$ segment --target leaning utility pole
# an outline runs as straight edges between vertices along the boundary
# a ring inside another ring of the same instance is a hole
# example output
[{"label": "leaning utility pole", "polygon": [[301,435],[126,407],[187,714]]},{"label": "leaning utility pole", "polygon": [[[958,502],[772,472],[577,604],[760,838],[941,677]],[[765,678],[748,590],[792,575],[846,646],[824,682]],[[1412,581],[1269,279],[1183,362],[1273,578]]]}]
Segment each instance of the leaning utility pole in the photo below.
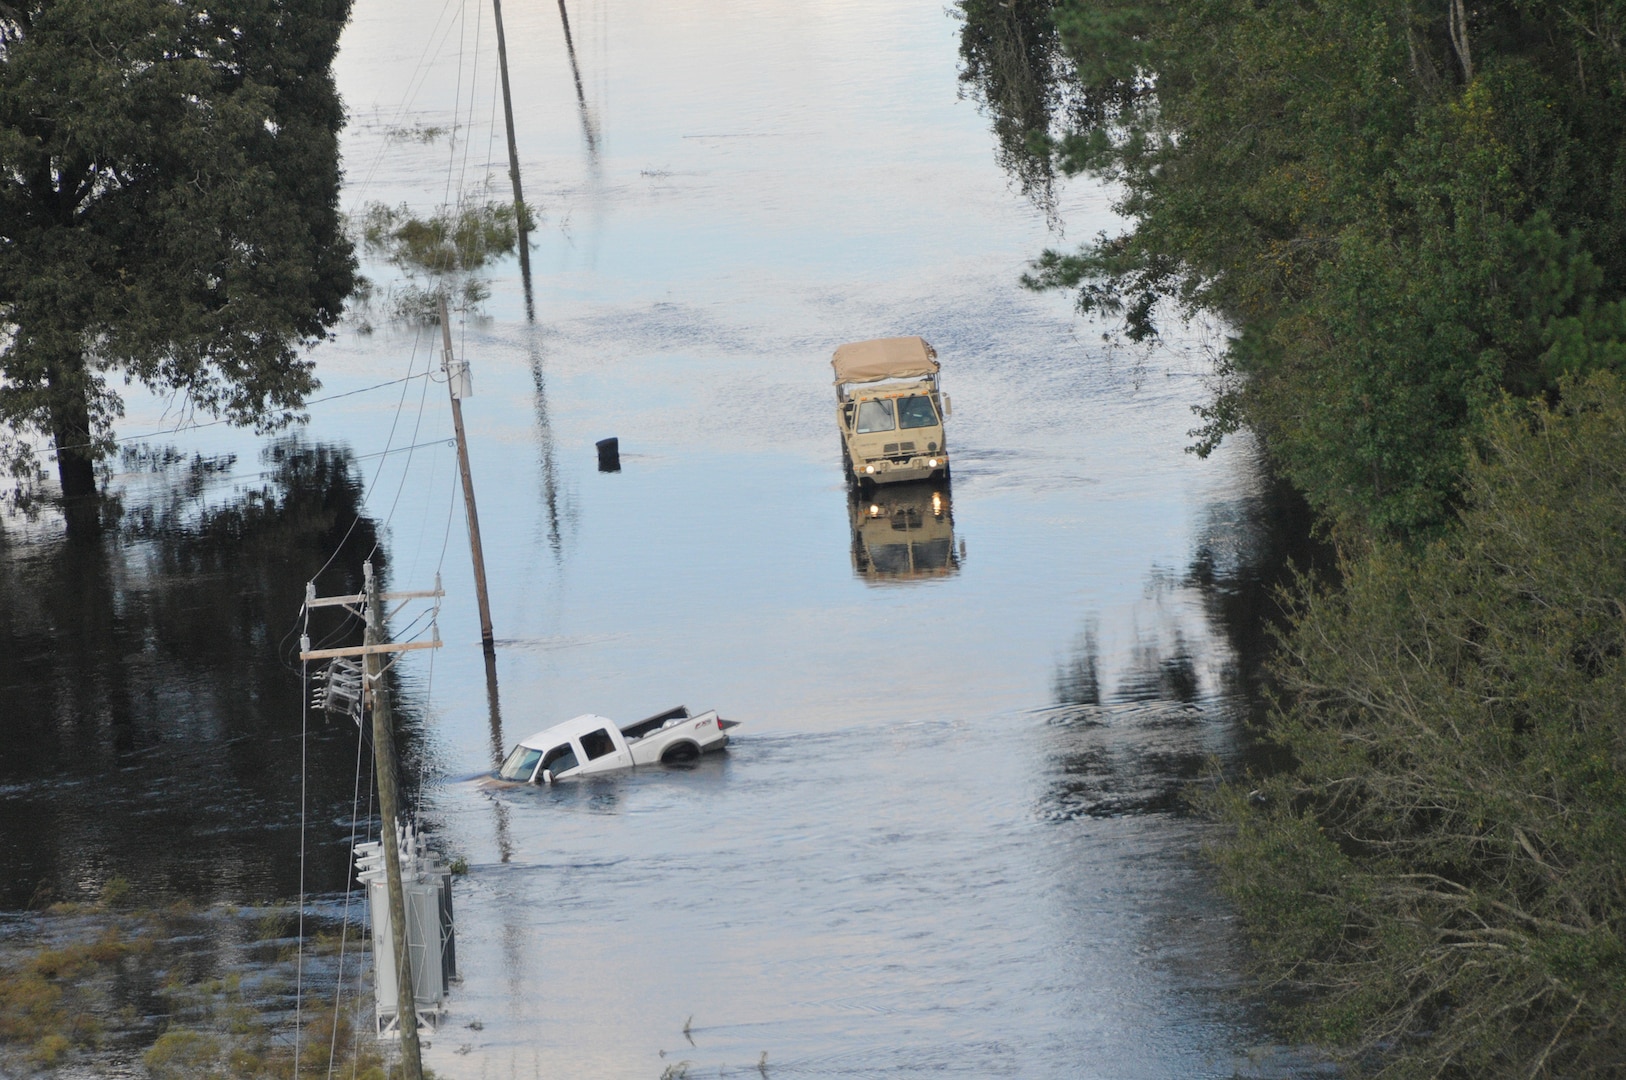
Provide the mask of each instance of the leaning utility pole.
[{"label": "leaning utility pole", "polygon": [[460,402],[461,397],[472,396],[472,381],[467,360],[459,361],[454,359],[447,304],[443,292],[439,298],[439,313],[444,342],[443,369],[446,373],[455,433],[462,487],[464,495],[481,628],[483,649],[488,656],[494,654],[494,642],[480,532]]},{"label": "leaning utility pole", "polygon": [[528,235],[529,212],[524,204],[511,96],[504,25],[500,0],[492,0],[506,129],[509,170],[513,192],[516,230],[518,234],[518,251],[525,291],[528,313],[532,314],[531,276]]},{"label": "leaning utility pole", "polygon": [[364,594],[316,598],[313,583],[307,585],[306,607],[345,606],[354,612],[359,604],[366,612],[366,631],[363,646],[312,650],[307,636],[301,640],[301,661],[364,656],[366,697],[371,706],[373,743],[381,820],[381,845],[384,853],[392,939],[397,968],[397,1025],[401,1039],[404,1080],[423,1080],[415,1000],[415,989],[407,943],[407,919],[401,879],[398,826],[397,763],[393,740],[393,719],[389,695],[383,684],[382,655],[441,646],[437,627],[430,642],[389,643],[384,641],[382,602],[443,596],[438,580],[434,591],[381,593],[372,562],[364,563],[366,590]]},{"label": "leaning utility pole", "polygon": [[503,99],[511,182],[513,191],[517,227],[522,233],[525,229],[525,212],[518,158],[508,69],[505,34],[500,0],[492,0],[496,32],[501,87]]}]

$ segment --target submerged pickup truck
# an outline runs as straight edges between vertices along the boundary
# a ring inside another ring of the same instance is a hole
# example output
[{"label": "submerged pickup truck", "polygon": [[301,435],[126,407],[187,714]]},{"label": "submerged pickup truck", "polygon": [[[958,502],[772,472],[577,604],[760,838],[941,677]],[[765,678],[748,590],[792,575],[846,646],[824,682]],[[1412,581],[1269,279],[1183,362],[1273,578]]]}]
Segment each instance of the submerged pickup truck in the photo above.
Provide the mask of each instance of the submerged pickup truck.
[{"label": "submerged pickup truck", "polygon": [[895,337],[848,343],[837,348],[832,359],[845,464],[850,476],[864,486],[947,476],[950,468],[943,419],[951,411],[948,398],[940,394],[938,383],[939,366],[933,346],[918,337]]},{"label": "submerged pickup truck", "polygon": [[704,752],[723,748],[728,742],[727,730],[737,726],[737,722],[724,720],[713,709],[693,716],[681,705],[623,727],[595,713],[582,715],[527,737],[512,750],[498,772],[499,779],[522,783],[551,783],[558,780],[636,767],[697,759]]}]

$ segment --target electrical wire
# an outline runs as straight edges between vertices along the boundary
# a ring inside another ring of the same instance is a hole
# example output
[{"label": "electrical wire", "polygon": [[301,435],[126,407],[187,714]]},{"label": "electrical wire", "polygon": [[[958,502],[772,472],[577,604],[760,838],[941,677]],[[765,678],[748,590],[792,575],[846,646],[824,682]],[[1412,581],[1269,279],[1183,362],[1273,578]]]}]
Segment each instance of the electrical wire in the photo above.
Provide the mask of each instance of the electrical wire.
[{"label": "electrical wire", "polygon": [[[184,431],[190,432],[233,422],[230,418],[218,418],[211,421],[178,425],[174,428],[134,435],[118,437],[108,440],[115,444],[132,442],[174,434]],[[422,374],[412,375],[345,392],[307,400],[302,407],[338,400],[420,378],[432,377],[432,370]],[[63,450],[93,449],[96,444],[87,443],[60,447],[53,447],[46,452],[48,461]]]},{"label": "electrical wire", "polygon": [[397,110],[388,129],[364,175],[354,189],[353,197],[358,200],[365,191],[369,189],[388,149],[395,138],[394,130],[399,128],[399,122],[404,117],[428,78],[429,68],[426,62],[432,51],[438,54],[451,30],[450,22],[437,44],[435,36],[440,29],[441,21],[453,7],[453,0],[446,0],[427,36],[425,45],[407,81],[407,92]]},{"label": "electrical wire", "polygon": [[[472,134],[474,112],[476,101],[475,88],[478,82],[481,35],[484,21],[476,17],[473,55],[470,67],[470,93],[466,131]],[[464,205],[469,154],[472,145],[472,138],[466,136],[463,145],[463,158],[458,181],[458,205],[461,209]]]},{"label": "electrical wire", "polygon": [[[386,515],[385,522],[386,527],[392,519],[404,489],[411,465],[411,452],[417,449],[421,445],[429,445],[416,443],[417,437],[421,428],[427,397],[429,382],[423,383],[423,391],[420,396],[420,401],[412,435],[413,444],[405,448],[409,454],[408,460],[402,468],[401,480],[389,511]],[[431,349],[431,359],[433,354]]]},{"label": "electrical wire", "polygon": [[[340,1011],[344,980],[344,970],[351,902],[354,891],[351,875],[347,873],[344,905],[342,911],[338,966],[338,975],[335,983],[333,1020],[329,1052],[328,1080],[332,1078],[336,1055],[337,1039],[340,1026]],[[364,739],[362,722],[357,719],[357,745],[349,849],[353,855],[355,849]]]},{"label": "electrical wire", "polygon": [[[296,958],[295,1031],[295,1049],[293,1075],[298,1078],[300,1071],[303,994],[302,990],[305,896],[307,813],[307,778],[308,726],[310,695],[308,661],[302,661],[301,777],[300,782],[300,833],[298,911],[298,944]],[[305,606],[305,628],[308,635],[309,619],[309,607]]]},{"label": "electrical wire", "polygon": [[[403,388],[401,397],[397,404],[396,413],[385,441],[386,454],[392,444],[395,431],[398,426],[406,395],[405,383],[409,381],[416,364],[416,357],[422,334],[416,332],[413,336],[413,349],[409,358],[408,377],[401,380]],[[353,519],[345,534],[334,548],[328,559],[310,580],[315,581],[329,568],[361,520],[359,512]],[[376,485],[383,468],[382,458],[378,469],[362,494],[362,503]],[[368,557],[377,550],[377,541]]]},{"label": "electrical wire", "polygon": [[466,3],[459,3],[458,10],[460,36],[454,100],[452,135],[449,141],[449,151],[445,189],[441,205],[450,207],[451,202],[452,176],[456,164],[457,152],[457,132],[462,110],[461,99],[464,47],[466,35]]}]

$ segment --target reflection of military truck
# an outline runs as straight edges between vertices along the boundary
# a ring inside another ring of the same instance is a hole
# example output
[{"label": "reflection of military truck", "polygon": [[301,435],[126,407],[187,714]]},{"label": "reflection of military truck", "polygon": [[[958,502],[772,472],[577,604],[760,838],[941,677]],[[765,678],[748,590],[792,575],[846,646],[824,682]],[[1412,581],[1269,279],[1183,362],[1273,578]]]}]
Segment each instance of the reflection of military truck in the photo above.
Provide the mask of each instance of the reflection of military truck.
[{"label": "reflection of military truck", "polygon": [[851,343],[837,348],[832,361],[838,400],[838,417],[849,471],[866,485],[947,476],[949,461],[942,419],[948,412],[949,400],[939,394],[936,351],[920,337],[899,337]]},{"label": "reflection of military truck", "polygon": [[915,580],[947,576],[957,572],[961,556],[955,546],[948,484],[913,483],[889,486],[869,492],[851,489],[849,499],[853,534],[852,556],[855,573],[873,583]]}]

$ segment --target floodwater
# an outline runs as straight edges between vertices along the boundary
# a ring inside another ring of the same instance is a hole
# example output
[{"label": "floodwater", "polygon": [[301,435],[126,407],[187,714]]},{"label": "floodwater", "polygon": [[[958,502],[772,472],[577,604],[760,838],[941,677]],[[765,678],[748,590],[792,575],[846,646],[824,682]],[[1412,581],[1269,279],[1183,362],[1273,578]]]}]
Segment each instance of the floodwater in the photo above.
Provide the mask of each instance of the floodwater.
[{"label": "floodwater", "polygon": [[[110,485],[123,518],[98,544],[67,544],[50,512],[0,525],[1,908],[93,893],[117,875],[144,894],[249,903],[306,896],[341,911],[351,836],[371,827],[365,752],[350,721],[306,712],[297,649],[305,581],[324,595],[359,590],[361,559],[373,551],[394,590],[445,586],[440,649],[408,653],[395,670],[408,798],[441,851],[471,864],[456,886],[460,981],[425,1059],[443,1077],[732,1075],[1118,1077],[1290,1075],[1305,1063],[1268,1040],[1241,988],[1244,953],[1200,856],[1206,826],[1180,812],[1180,792],[1212,763],[1240,765],[1269,585],[1303,525],[1242,438],[1204,462],[1185,452],[1218,333],[1193,327],[1146,351],[1113,344],[1062,297],[1029,294],[1017,279],[1037,251],[1112,228],[1108,192],[1080,181],[1057,192],[1061,237],[997,166],[987,119],[957,93],[955,20],[931,2],[651,4],[598,0],[505,9],[524,186],[537,212],[529,300],[513,260],[493,268],[484,310],[452,326],[477,392],[464,402],[498,646],[492,670],[483,661],[444,385],[421,377],[439,365],[439,337],[387,317],[393,270],[372,265],[376,302],[315,352],[324,384],[307,425],[272,439],[217,426],[179,429],[170,403],[132,396]],[[490,11],[425,0],[359,0],[337,68],[349,109],[347,208],[508,197]],[[937,346],[952,407],[953,481],[856,499],[842,483],[827,358],[842,341],[917,332]],[[544,789],[493,789],[480,779],[517,738],[584,711],[628,721],[680,702],[740,721],[730,750],[696,764]],[[356,639],[331,609],[307,629],[317,643]],[[619,436],[623,471],[597,472],[594,441]],[[424,634],[428,615],[411,604],[392,623],[398,638]]]}]

